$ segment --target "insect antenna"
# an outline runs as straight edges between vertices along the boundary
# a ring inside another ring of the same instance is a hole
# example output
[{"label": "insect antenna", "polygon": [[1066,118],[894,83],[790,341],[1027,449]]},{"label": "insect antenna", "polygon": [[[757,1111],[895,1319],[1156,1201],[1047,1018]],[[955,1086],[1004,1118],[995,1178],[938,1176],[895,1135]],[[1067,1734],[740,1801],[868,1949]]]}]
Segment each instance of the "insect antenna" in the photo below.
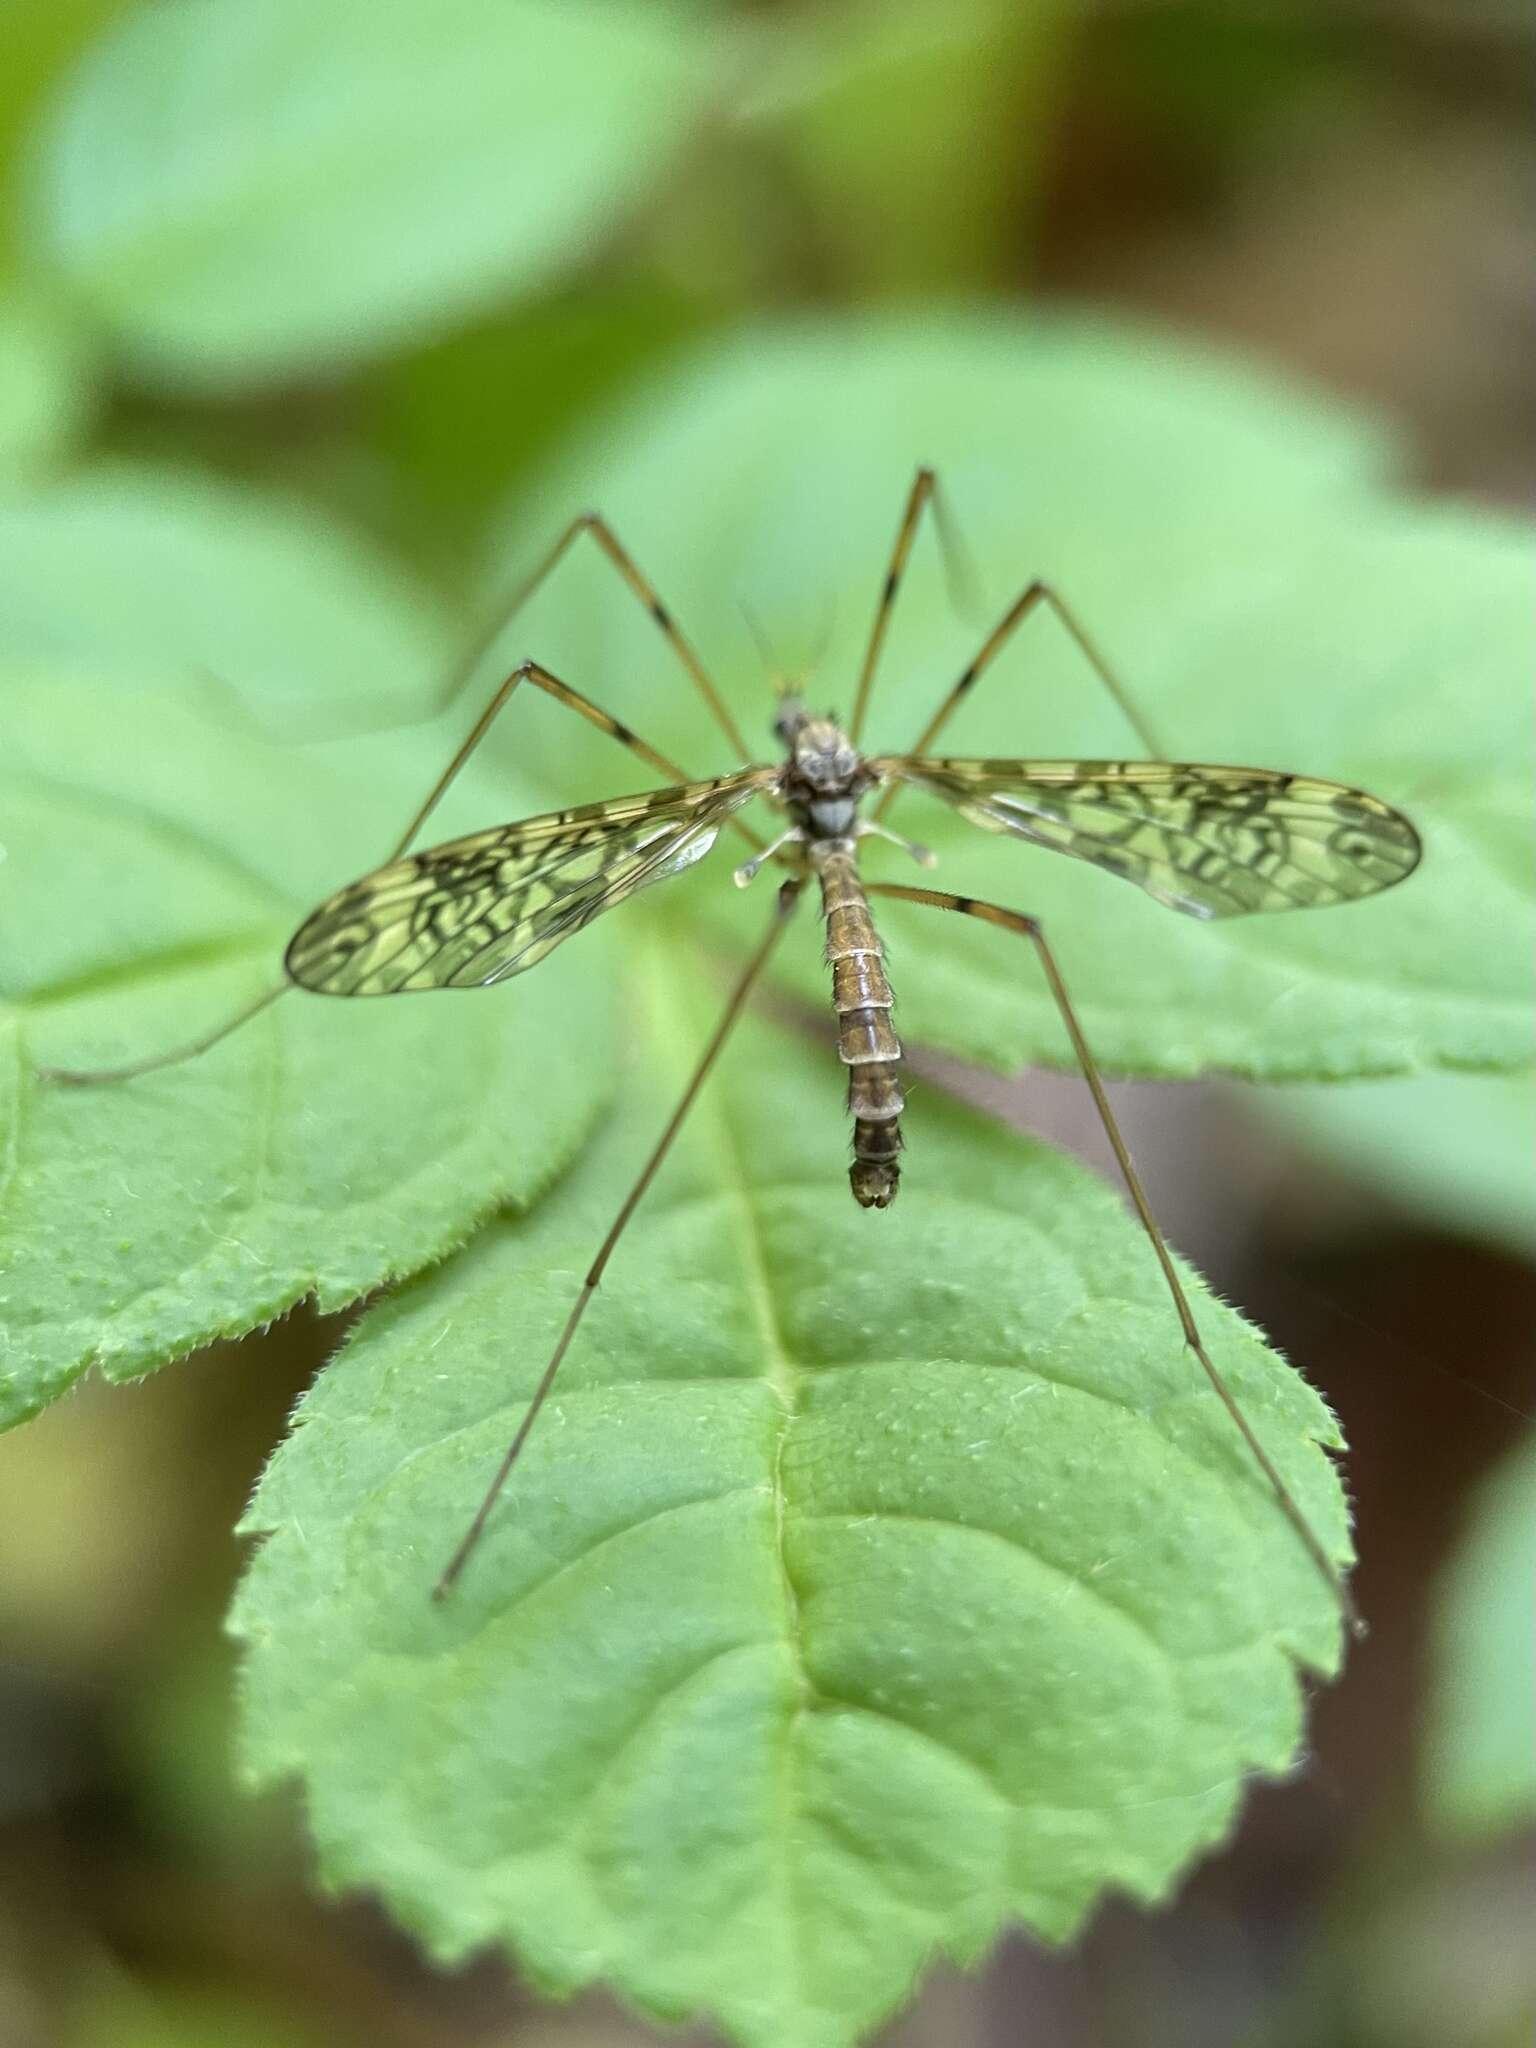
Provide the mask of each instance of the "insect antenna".
[{"label": "insect antenna", "polygon": [[825,659],[835,624],[835,604],[829,597],[824,608],[823,619],[810,655],[794,671],[784,660],[757,615],[744,597],[738,594],[737,603],[767,672],[770,684],[777,700],[802,697],[806,685]]}]

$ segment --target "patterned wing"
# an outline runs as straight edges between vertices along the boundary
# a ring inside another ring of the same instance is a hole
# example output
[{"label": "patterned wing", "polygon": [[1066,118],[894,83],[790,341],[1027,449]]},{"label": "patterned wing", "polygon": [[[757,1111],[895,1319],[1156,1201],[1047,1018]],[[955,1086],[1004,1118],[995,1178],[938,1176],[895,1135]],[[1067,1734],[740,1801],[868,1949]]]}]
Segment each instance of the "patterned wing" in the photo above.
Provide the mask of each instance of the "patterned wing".
[{"label": "patterned wing", "polygon": [[756,767],[720,780],[684,785],[558,812],[478,833],[402,858],[339,890],[312,913],[290,941],[285,964],[292,981],[317,993],[352,996],[490,985],[529,969],[567,937],[637,891],[683,870],[708,852],[725,820],[775,779],[776,770]]},{"label": "patterned wing", "polygon": [[1054,848],[1124,877],[1172,908],[1203,918],[1334,904],[1372,894],[1405,879],[1421,858],[1419,837],[1405,816],[1366,792],[1335,783],[1262,769],[1148,762],[1069,762],[888,757],[868,763],[873,772],[937,795],[978,825]]}]

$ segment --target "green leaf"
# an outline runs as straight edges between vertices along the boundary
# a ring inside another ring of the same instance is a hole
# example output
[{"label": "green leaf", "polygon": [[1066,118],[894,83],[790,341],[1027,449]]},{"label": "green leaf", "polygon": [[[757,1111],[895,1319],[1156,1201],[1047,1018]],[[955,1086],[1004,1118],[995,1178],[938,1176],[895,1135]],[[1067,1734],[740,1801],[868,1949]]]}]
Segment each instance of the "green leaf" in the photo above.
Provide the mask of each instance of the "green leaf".
[{"label": "green leaf", "polygon": [[444,331],[496,298],[534,290],[575,265],[644,192],[684,133],[708,73],[708,48],[678,15],[621,0],[436,0],[375,0],[367,7],[316,8],[302,0],[205,0],[205,5],[144,5],[88,55],[51,111],[34,166],[30,229],[39,256],[66,279],[134,372],[153,381],[223,391],[338,368]]},{"label": "green leaf", "polygon": [[[842,2048],[894,2007],[935,1954],[974,1960],[1011,1918],[1062,1940],[1110,1886],[1150,1901],[1229,1826],[1249,1770],[1283,1771],[1299,1739],[1297,1663],[1332,1671],[1339,1627],[1332,1602],[1186,1351],[1148,1244],[1113,1195],[1079,1166],[926,1096],[911,1117],[907,1193],[889,1214],[857,1211],[841,1186],[845,1136],[836,1061],[753,1021],[743,1027],[611,1266],[508,1498],[451,1600],[434,1606],[427,1593],[516,1422],[603,1228],[680,1086],[721,996],[703,962],[667,950],[642,962],[633,997],[649,1046],[621,1115],[531,1218],[497,1223],[456,1259],[370,1312],[302,1407],[249,1516],[265,1532],[232,1618],[247,1646],[245,1759],[255,1778],[300,1777],[328,1882],[374,1887],[440,1957],[505,1942],[543,1987],[564,1992],[601,1977],[659,2018],[705,2011],[750,2048]],[[1199,1291],[1199,1313],[1217,1358],[1335,1554],[1346,1544],[1328,1411],[1239,1318]]]},{"label": "green leaf", "polygon": [[298,504],[188,473],[118,463],[94,467],[0,502],[0,604],[8,663],[56,662],[146,685],[191,675],[216,696],[225,685],[271,728],[301,734],[365,719],[407,716],[431,697],[446,663],[446,636],[426,597],[408,584],[401,571],[358,539]]},{"label": "green leaf", "polygon": [[54,303],[41,294],[13,289],[0,296],[0,476],[6,483],[44,469],[67,452],[83,433],[95,404],[94,367],[82,338]]},{"label": "green leaf", "polygon": [[1438,1592],[1432,1693],[1422,1769],[1423,1797],[1430,1817],[1445,1834],[1462,1841],[1495,1838],[1536,1822],[1536,1758],[1530,1736],[1536,1717],[1536,1642],[1529,1623],[1536,1594],[1536,1438],[1521,1444],[1481,1489],[1470,1526]]},{"label": "green leaf", "polygon": [[[1427,840],[1424,868],[1392,895],[1330,911],[1201,925],[1092,870],[977,830],[923,798],[903,798],[895,818],[942,853],[939,884],[1031,911],[1046,922],[1099,1053],[1121,1071],[1182,1077],[1217,1067],[1260,1077],[1319,1078],[1527,1062],[1536,920],[1531,899],[1531,736],[1523,683],[1529,643],[1529,530],[1511,520],[1400,504],[1384,490],[1381,446],[1362,423],[1223,363],[1107,323],[956,320],[768,329],[704,355],[604,422],[527,496],[502,559],[526,564],[561,519],[588,503],[604,508],[717,674],[749,737],[768,748],[769,691],[738,601],[744,595],[792,667],[834,626],[810,694],[846,708],[914,460],[937,463],[987,596],[970,622],[955,617],[926,534],[901,598],[866,737],[877,750],[910,745],[1006,603],[1037,575],[1054,581],[1120,667],[1173,758],[1251,763],[1360,782],[1409,810]],[[517,624],[515,639],[699,773],[729,758],[663,643],[595,554],[559,575]],[[908,1034],[1002,1067],[1071,1058],[1049,998],[1028,960],[958,921],[896,904],[885,909]],[[954,753],[1119,757],[1142,751],[1061,631],[1044,618],[1028,625],[943,736]],[[799,993],[825,1000],[821,970],[803,956],[782,971]],[[869,872],[912,880],[903,855],[875,846]],[[542,756],[553,789],[573,750]]]},{"label": "green leaf", "polygon": [[[99,1065],[179,1045],[279,981],[282,947],[303,912],[340,880],[375,863],[422,793],[446,735],[422,728],[308,749],[277,746],[219,721],[197,694],[64,682],[54,675],[4,681],[5,752],[0,775],[0,1045],[0,1318],[8,1334],[0,1419],[14,1422],[44,1404],[93,1363],[110,1379],[131,1378],[216,1337],[244,1332],[308,1295],[334,1309],[446,1253],[500,1204],[529,1202],[582,1141],[611,1086],[610,1008],[603,943],[571,949],[495,999],[447,994],[429,1003],[333,1003],[294,992],[202,1059],[113,1088],[74,1090],[38,1080],[36,1064]],[[468,782],[456,820],[528,808],[527,794],[485,770]]]},{"label": "green leaf", "polygon": [[1349,1087],[1328,1086],[1289,1088],[1266,1095],[1260,1105],[1265,1120],[1323,1154],[1337,1171],[1366,1184],[1394,1207],[1454,1233],[1504,1245],[1517,1256],[1530,1257],[1536,1242],[1536,1080],[1532,1076],[1437,1074],[1410,1080]]}]

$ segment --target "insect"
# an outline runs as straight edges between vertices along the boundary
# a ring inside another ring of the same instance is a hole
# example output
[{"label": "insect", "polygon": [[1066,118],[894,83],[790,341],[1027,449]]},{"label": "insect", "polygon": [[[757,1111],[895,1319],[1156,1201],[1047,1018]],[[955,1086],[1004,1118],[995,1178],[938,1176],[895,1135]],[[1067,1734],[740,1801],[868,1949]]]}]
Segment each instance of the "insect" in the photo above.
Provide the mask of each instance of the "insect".
[{"label": "insect", "polygon": [[[919,469],[904,508],[846,724],[811,713],[797,692],[781,684],[773,729],[783,756],[700,782],[541,665],[526,660],[503,681],[383,865],[328,897],[299,927],[285,953],[285,979],[212,1032],[175,1050],[111,1070],[46,1070],[58,1082],[122,1080],[204,1051],[294,986],[340,998],[492,985],[527,970],[607,910],[694,865],[729,826],[754,848],[735,876],[745,886],[770,861],[785,871],[768,930],[743,969],[691,1079],[598,1250],[516,1433],[435,1589],[442,1597],[462,1573],[515,1466],[621,1234],[652,1181],[803,894],[814,885],[820,900],[853,1132],[852,1195],[863,1208],[886,1209],[898,1194],[903,1149],[901,1051],[871,898],[893,898],[981,920],[1027,941],[1048,985],[1190,1349],[1347,1620],[1355,1614],[1339,1574],[1210,1356],[1116,1120],[1047,935],[1030,914],[937,889],[861,879],[860,844],[872,834],[894,840],[926,866],[934,858],[882,822],[901,789],[924,790],[981,827],[1066,853],[1131,882],[1173,909],[1202,918],[1344,903],[1396,885],[1417,866],[1421,845],[1410,821],[1376,797],[1333,782],[1262,769],[1143,760],[950,759],[930,752],[941,729],[1031,612],[1052,611],[1149,750],[1161,751],[1102,655],[1054,589],[1036,580],[1010,604],[908,753],[865,755],[860,736],[895,602],[925,506],[945,538],[935,472]],[[665,778],[665,787],[487,829],[413,854],[407,849],[517,688],[530,683],[619,742]],[[740,759],[751,752],[698,656],[605,520],[590,513],[572,522],[515,597],[505,617],[529,598],[583,532],[590,534],[655,621]],[[739,817],[753,799],[767,800],[787,822],[767,845]]]}]

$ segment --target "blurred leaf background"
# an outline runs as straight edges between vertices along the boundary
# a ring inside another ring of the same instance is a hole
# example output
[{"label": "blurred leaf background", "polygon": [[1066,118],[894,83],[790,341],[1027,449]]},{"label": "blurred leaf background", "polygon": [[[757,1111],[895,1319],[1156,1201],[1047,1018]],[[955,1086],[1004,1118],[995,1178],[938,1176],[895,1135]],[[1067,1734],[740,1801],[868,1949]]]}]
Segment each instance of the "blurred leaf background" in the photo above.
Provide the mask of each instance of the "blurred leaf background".
[{"label": "blurred leaf background", "polygon": [[[1536,470],[1526,74],[1533,24],[1515,0],[1295,0],[1283,7],[1152,0],[842,0],[806,6],[554,0],[120,6],[109,0],[10,0],[0,81],[0,628],[9,672],[105,671],[142,686],[170,661],[277,736],[301,730],[317,696],[356,731],[418,707],[480,613],[509,531],[534,540],[576,509],[541,488],[648,381],[768,317],[894,309],[938,324],[959,303],[1118,311],[1251,356],[1396,421],[1414,481],[1496,510],[1527,501]],[[1123,1103],[1169,1235],[1304,1364],[1344,1418],[1373,1636],[1314,1714],[1315,1753],[1296,1782],[1254,1795],[1239,1840],[1153,1919],[1112,1907],[1068,1956],[1013,1940],[975,1981],[940,1975],[886,2037],[904,2048],[1244,2042],[1497,2048],[1529,2038],[1536,1984],[1522,1930],[1533,1871],[1530,1663],[1515,1648],[1535,1575],[1526,1426],[1533,1321],[1530,1081],[1446,1074],[1332,1091],[1126,1086]],[[228,1768],[229,1666],[216,1631],[238,1560],[231,1528],[290,1401],[337,1339],[336,1327],[307,1313],[133,1391],[90,1385],[0,1450],[0,2039],[23,2048],[128,2043],[623,2044],[657,2037],[600,1997],[543,2010],[495,1964],[438,1976],[365,1904],[318,1901],[291,1803],[238,1797]],[[1051,1077],[1017,1090],[971,1081],[993,1103],[1096,1156],[1074,1088]]]}]

